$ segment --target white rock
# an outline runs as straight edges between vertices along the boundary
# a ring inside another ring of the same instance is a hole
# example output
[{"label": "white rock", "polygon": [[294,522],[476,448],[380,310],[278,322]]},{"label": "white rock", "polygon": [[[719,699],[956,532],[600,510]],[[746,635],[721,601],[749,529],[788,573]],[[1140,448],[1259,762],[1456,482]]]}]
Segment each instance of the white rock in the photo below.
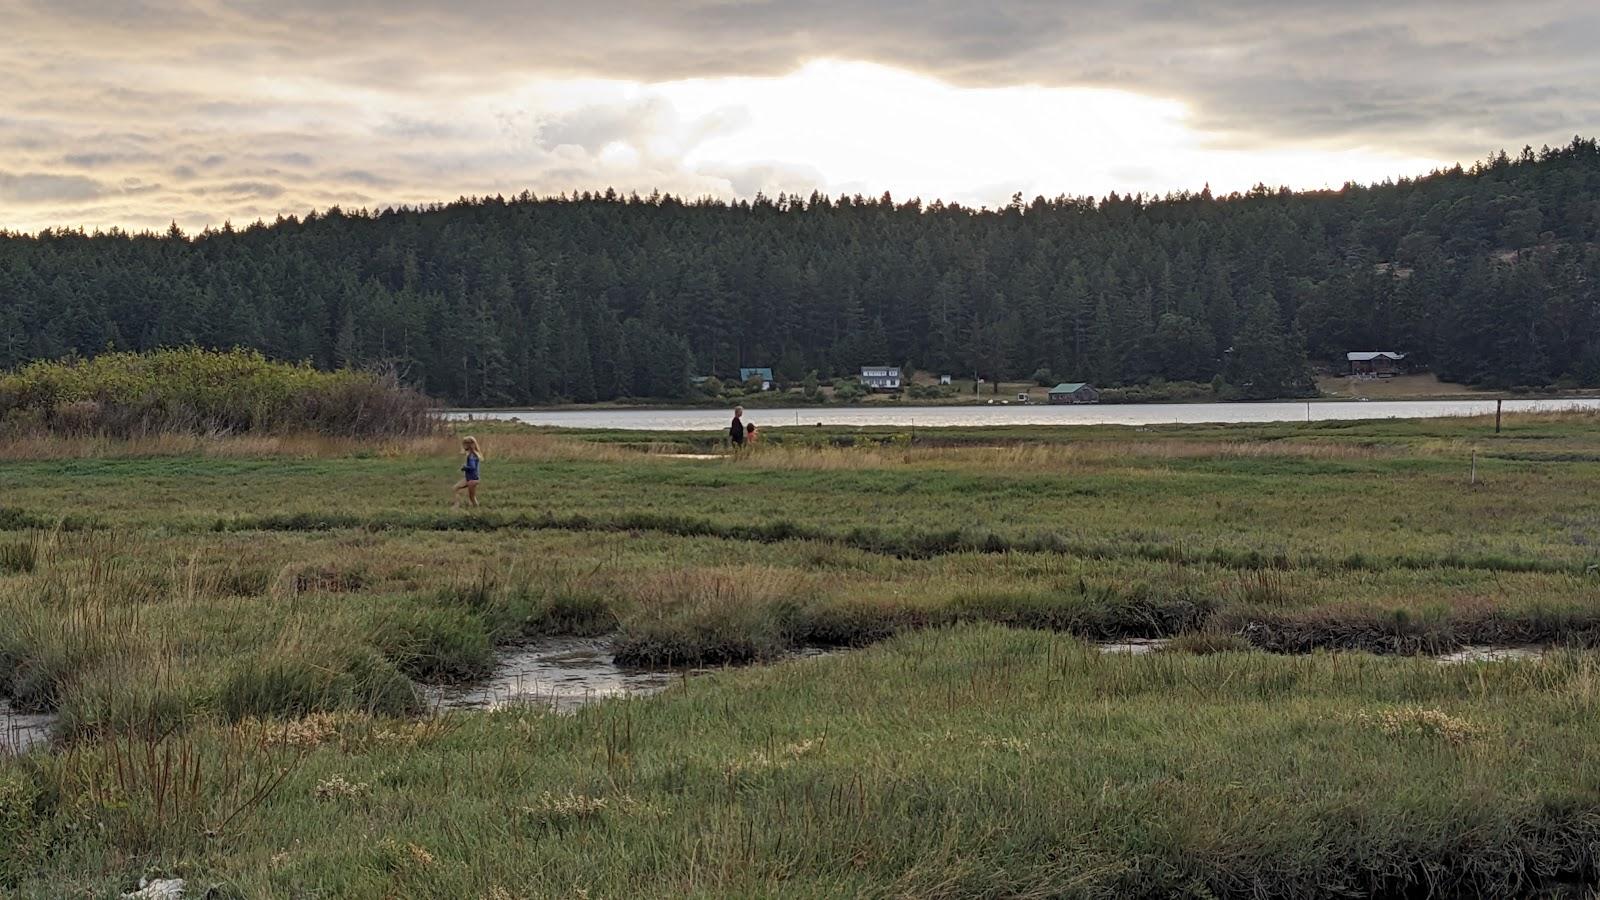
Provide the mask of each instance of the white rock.
[{"label": "white rock", "polygon": [[183,900],[185,884],[184,879],[155,879],[151,880],[141,879],[139,891],[121,894],[122,900]]}]

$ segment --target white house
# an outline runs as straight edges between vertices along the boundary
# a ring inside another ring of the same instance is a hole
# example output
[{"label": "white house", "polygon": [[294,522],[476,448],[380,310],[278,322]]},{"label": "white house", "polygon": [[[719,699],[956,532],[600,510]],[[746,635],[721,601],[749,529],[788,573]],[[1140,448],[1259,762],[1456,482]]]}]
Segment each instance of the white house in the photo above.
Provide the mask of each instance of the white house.
[{"label": "white house", "polygon": [[863,386],[873,391],[899,391],[901,387],[901,371],[899,367],[887,366],[863,366],[860,371],[860,381]]}]

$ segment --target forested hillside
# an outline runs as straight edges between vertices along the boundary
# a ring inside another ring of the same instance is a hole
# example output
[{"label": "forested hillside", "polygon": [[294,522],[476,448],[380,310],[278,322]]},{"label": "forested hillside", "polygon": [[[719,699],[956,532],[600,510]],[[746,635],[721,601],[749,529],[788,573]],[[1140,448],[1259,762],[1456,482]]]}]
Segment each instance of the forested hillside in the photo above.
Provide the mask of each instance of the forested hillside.
[{"label": "forested hillside", "polygon": [[1448,380],[1503,387],[1600,382],[1600,147],[1591,139],[1386,185],[1307,193],[1258,189],[1245,195],[1036,199],[995,211],[878,198],[783,197],[736,203],[586,194],[572,198],[480,199],[431,208],[353,214],[339,210],[195,236],[58,233],[0,236],[0,368],[37,358],[189,344],[257,347],[274,357],[326,366],[391,364],[430,393],[465,405],[683,395],[691,374],[733,375],[742,366],[773,366],[781,379],[849,373],[865,362],[910,363],[920,370],[1130,384],[1156,379],[1225,382],[1239,397],[1294,396],[1311,390],[1308,362],[1339,359],[1350,349],[1401,349]]}]

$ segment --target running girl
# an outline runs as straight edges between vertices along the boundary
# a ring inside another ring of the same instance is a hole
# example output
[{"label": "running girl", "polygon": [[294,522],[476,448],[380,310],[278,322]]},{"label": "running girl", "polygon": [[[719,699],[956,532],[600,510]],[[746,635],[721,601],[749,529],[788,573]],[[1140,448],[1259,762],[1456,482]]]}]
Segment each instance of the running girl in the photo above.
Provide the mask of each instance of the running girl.
[{"label": "running girl", "polygon": [[462,448],[467,454],[465,463],[461,468],[464,479],[454,487],[452,508],[459,508],[461,501],[461,492],[465,489],[469,507],[479,506],[476,495],[480,477],[480,467],[482,453],[475,437],[467,436],[462,439]]}]

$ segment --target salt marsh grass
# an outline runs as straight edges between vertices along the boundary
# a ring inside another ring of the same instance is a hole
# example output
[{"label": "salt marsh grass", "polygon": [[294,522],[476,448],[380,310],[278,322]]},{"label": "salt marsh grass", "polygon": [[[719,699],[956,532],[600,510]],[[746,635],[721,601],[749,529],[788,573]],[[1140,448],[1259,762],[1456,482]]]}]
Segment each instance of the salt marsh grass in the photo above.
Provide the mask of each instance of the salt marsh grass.
[{"label": "salt marsh grass", "polygon": [[[0,764],[0,892],[28,897],[116,893],[151,871],[183,875],[223,896],[796,896],[1523,895],[1596,880],[1600,826],[1595,760],[1600,634],[1600,449],[1589,414],[1509,418],[1500,437],[1472,420],[1218,427],[917,432],[772,429],[755,453],[678,460],[661,450],[709,450],[702,435],[564,435],[498,426],[485,429],[485,508],[470,514],[444,510],[459,443],[448,433],[361,440],[296,434],[11,440],[0,444],[0,693],[18,710],[57,712],[54,749]],[[655,700],[605,703],[565,717],[520,710],[430,718],[414,682],[470,682],[490,671],[500,648],[557,634],[604,637],[626,661],[696,666],[776,660],[805,645],[864,650],[690,679]],[[1539,661],[1444,666],[1418,656],[1482,642],[1563,646]],[[1163,653],[1109,659],[1082,639],[1174,637]]]},{"label": "salt marsh grass", "polygon": [[[924,632],[857,654],[702,677],[649,702],[617,702],[563,717],[527,709],[450,718],[451,727],[408,732],[405,724],[353,714],[259,726],[203,727],[153,743],[153,759],[204,759],[206,776],[153,813],[160,777],[134,769],[131,805],[95,773],[116,772],[111,748],[39,758],[13,778],[37,799],[12,826],[20,896],[118,889],[147,867],[250,898],[313,890],[345,896],[683,896],[975,896],[991,892],[1072,897],[1165,896],[1530,895],[1594,877],[1600,820],[1593,812],[1596,666],[1591,656],[1559,655],[1541,662],[1453,667],[1361,657],[1220,653],[1109,657],[1066,637],[986,626]],[[257,806],[228,819],[240,796],[260,793]]]}]

